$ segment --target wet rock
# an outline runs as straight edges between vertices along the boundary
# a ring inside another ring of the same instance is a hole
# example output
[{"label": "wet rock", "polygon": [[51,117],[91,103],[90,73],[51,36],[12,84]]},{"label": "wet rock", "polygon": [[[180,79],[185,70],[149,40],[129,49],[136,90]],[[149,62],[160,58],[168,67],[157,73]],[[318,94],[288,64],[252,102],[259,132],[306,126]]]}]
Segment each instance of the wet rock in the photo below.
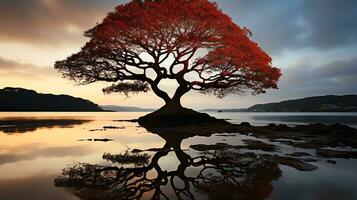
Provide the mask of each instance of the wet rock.
[{"label": "wet rock", "polygon": [[274,124],[269,124],[268,127],[275,130],[285,130],[289,128],[287,125],[281,124],[278,125]]},{"label": "wet rock", "polygon": [[80,140],[76,140],[79,141],[92,141],[92,139],[78,139]]},{"label": "wet rock", "polygon": [[352,158],[357,158],[357,151],[344,151],[328,149],[317,149],[316,152],[317,155],[326,158],[343,158],[347,159]]},{"label": "wet rock", "polygon": [[276,150],[277,148],[276,146],[272,144],[268,144],[257,140],[247,139],[243,140],[242,140],[247,146],[248,147],[241,146],[241,148],[246,148],[250,150],[258,150],[267,151],[271,152]]},{"label": "wet rock", "polygon": [[246,122],[242,122],[238,125],[240,126],[245,127],[252,127],[250,123]]},{"label": "wet rock", "polygon": [[138,149],[134,149],[130,152],[133,153],[149,152],[157,152],[162,151],[166,152],[173,151],[172,149],[160,148],[150,148],[148,149],[143,149],[145,150]]},{"label": "wet rock", "polygon": [[293,152],[295,153],[287,154],[287,155],[295,157],[310,156],[311,156],[311,154],[304,152]]},{"label": "wet rock", "polygon": [[263,142],[256,140],[247,139],[245,140],[241,140],[246,143],[246,146],[240,145],[235,146],[224,143],[218,143],[211,145],[201,144],[191,145],[190,148],[191,148],[198,151],[219,150],[233,149],[238,150],[242,149],[255,150],[269,151],[270,152],[274,151],[278,148],[276,146],[271,144],[267,144]]},{"label": "wet rock", "polygon": [[[235,126],[239,133],[246,135],[250,134],[256,137],[261,138],[268,139],[275,142],[276,141],[289,145],[296,147],[314,149],[322,148],[327,147],[332,147],[349,146],[353,148],[357,148],[357,130],[353,128],[344,125],[338,124],[329,125],[319,124],[301,125],[294,127],[290,127],[283,125],[270,125],[262,127],[249,126],[240,124],[240,125]],[[285,141],[278,141],[282,139],[285,139]]]},{"label": "wet rock", "polygon": [[[239,124],[223,123],[220,121],[214,121],[200,124],[191,124],[183,126],[160,127],[154,126],[145,127],[149,132],[158,133],[167,137],[177,137],[177,134],[184,138],[200,135],[207,136],[220,133],[226,136],[230,134],[234,135],[239,134],[251,136],[262,139],[266,139],[270,141],[282,143],[290,146],[307,149],[319,149],[329,147],[348,147],[357,148],[357,129],[352,128],[344,125],[338,124],[329,125],[321,124],[299,125],[295,127],[291,127],[284,125],[279,125],[271,124],[267,126],[253,126],[246,122]],[[251,143],[251,145],[245,146],[239,146],[239,148],[257,150],[270,151],[274,151],[273,147],[262,144]],[[213,147],[197,146],[197,148],[211,148],[215,149],[224,147],[218,145]],[[236,148],[236,146],[227,146],[223,148]]]},{"label": "wet rock", "polygon": [[277,156],[273,159],[275,160],[280,164],[295,168],[296,169],[300,171],[312,171],[317,169],[317,167],[301,160],[289,157],[285,157]]},{"label": "wet rock", "polygon": [[103,139],[99,139],[95,138],[95,139],[92,140],[95,141],[104,142],[115,141],[112,139],[105,138]]},{"label": "wet rock", "polygon": [[97,131],[106,131],[108,129],[124,129],[127,127],[121,126],[122,127],[112,126],[104,126],[103,128],[99,129],[94,129],[88,130],[92,132]]},{"label": "wet rock", "polygon": [[89,130],[90,132],[101,131],[105,131],[105,129],[93,129]]},{"label": "wet rock", "polygon": [[138,121],[138,119],[131,119],[129,120],[113,120],[116,122],[126,122],[137,123]]},{"label": "wet rock", "polygon": [[217,144],[210,145],[202,144],[190,145],[190,149],[191,148],[197,151],[201,151],[218,150],[222,150],[231,148],[235,148],[236,146],[231,145],[224,143],[215,143]]},{"label": "wet rock", "polygon": [[130,152],[135,153],[140,153],[144,151],[145,150],[136,149],[134,149]]},{"label": "wet rock", "polygon": [[326,163],[329,163],[335,165],[338,163],[334,160],[327,160]]},{"label": "wet rock", "polygon": [[105,126],[103,127],[104,131],[106,129],[124,129],[127,127],[121,126],[122,127],[112,126]]},{"label": "wet rock", "polygon": [[91,141],[100,142],[104,142],[115,141],[113,139],[103,138],[105,139],[100,139],[94,138],[96,139],[80,139],[76,141]]}]

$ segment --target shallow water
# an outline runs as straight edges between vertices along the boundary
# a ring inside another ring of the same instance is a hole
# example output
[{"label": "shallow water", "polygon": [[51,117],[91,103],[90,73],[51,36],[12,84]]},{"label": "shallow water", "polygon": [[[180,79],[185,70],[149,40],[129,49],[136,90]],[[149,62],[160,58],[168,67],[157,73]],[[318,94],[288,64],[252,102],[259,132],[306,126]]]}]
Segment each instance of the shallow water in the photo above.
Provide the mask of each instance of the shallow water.
[{"label": "shallow water", "polygon": [[[86,187],[80,189],[73,187],[55,187],[55,179],[61,175],[63,169],[71,169],[79,163],[88,163],[94,169],[105,166],[118,166],[123,168],[107,171],[111,173],[122,173],[124,169],[140,168],[140,173],[129,181],[130,183],[140,180],[145,173],[147,179],[135,183],[137,188],[141,185],[145,185],[141,199],[151,199],[155,192],[160,193],[163,200],[165,195],[170,199],[175,199],[179,196],[184,199],[217,199],[216,194],[221,193],[233,194],[224,197],[234,199],[248,197],[256,199],[357,199],[357,159],[336,159],[337,165],[329,164],[324,158],[313,164],[319,167],[316,171],[304,172],[285,166],[279,165],[282,175],[275,174],[273,169],[266,171],[270,164],[262,162],[254,168],[250,167],[241,167],[240,171],[221,160],[216,162],[218,157],[222,158],[221,154],[230,155],[232,159],[238,159],[242,162],[252,162],[250,158],[234,157],[235,152],[209,152],[204,154],[189,147],[193,144],[206,144],[225,143],[233,145],[244,145],[243,139],[251,139],[260,140],[253,137],[236,134],[229,135],[223,134],[214,134],[208,137],[204,136],[185,137],[163,136],[158,133],[152,133],[141,127],[137,123],[114,121],[121,120],[134,119],[146,113],[0,113],[0,199],[12,200],[35,199],[90,199],[91,195],[98,192],[107,195],[121,194],[122,199],[126,193],[119,193],[118,186],[121,180],[115,180],[116,190],[103,188],[103,182],[100,189],[93,190]],[[219,118],[228,119],[234,123],[246,121],[256,125],[262,125],[270,123],[287,123],[291,125],[306,123],[333,123],[337,122],[357,126],[357,114],[328,113],[210,113]],[[145,150],[164,147],[174,151],[146,151],[141,153],[151,157],[146,165],[141,166],[134,162],[121,165],[110,160],[102,159],[103,153],[109,153],[114,155],[135,149]],[[299,149],[277,143],[281,150],[275,154],[283,154],[295,152],[313,152],[308,149]],[[186,162],[188,157],[192,158],[199,157],[200,161]],[[236,181],[240,183],[238,190],[231,185]],[[110,177],[106,173],[102,181],[108,181]],[[253,151],[257,154],[263,154],[268,152]],[[144,167],[150,165],[154,166],[149,169]],[[152,179],[162,181],[153,183]],[[185,184],[191,185],[188,189]]]}]

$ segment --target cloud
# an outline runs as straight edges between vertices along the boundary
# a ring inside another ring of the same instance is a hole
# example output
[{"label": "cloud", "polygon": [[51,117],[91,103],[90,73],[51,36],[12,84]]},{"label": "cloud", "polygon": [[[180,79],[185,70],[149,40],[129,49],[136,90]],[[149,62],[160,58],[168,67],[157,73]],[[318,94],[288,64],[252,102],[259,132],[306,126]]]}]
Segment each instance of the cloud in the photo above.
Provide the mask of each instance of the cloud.
[{"label": "cloud", "polygon": [[34,65],[28,64],[17,63],[17,62],[5,59],[0,57],[0,76],[1,78],[12,77],[20,77],[23,79],[32,80],[51,77],[59,77],[59,75],[53,68],[47,67],[39,67]]},{"label": "cloud", "polygon": [[[255,34],[253,38],[257,41],[269,52],[274,53],[278,53],[286,49],[291,49],[311,47],[322,49],[330,49],[357,42],[357,12],[354,11],[357,7],[357,1],[353,0],[292,0],[288,1],[274,0],[265,1],[239,0],[235,1],[226,0],[222,1],[217,1],[220,7],[239,24],[251,28]],[[109,0],[103,1],[91,0],[3,0],[0,3],[0,40],[10,40],[31,43],[38,45],[43,44],[53,46],[64,44],[71,44],[75,43],[79,45],[84,42],[82,32],[92,27],[102,19],[108,12],[113,10],[116,5],[128,2],[128,0]]]},{"label": "cloud", "polygon": [[118,4],[122,3],[124,1],[112,0],[107,1],[87,0],[25,0],[2,0],[0,3],[0,40],[9,40],[36,44],[37,45],[53,45],[70,44],[74,42],[82,43],[83,41],[82,32],[87,29],[90,28],[110,11]]},{"label": "cloud", "polygon": [[320,48],[329,48],[337,46],[346,45],[357,42],[357,11],[356,13],[357,5],[357,1],[353,0],[304,0],[302,5],[301,10],[303,14],[303,18],[307,31],[306,42]]},{"label": "cloud", "polygon": [[357,1],[353,0],[295,0],[285,1],[275,0],[263,1],[240,0],[236,1],[222,1],[220,5],[239,25],[246,26],[253,31],[253,39],[257,41],[262,47],[270,53],[278,54],[285,50],[307,48],[311,47],[320,50],[324,50],[342,47],[345,45],[351,45],[356,44],[357,40],[357,12],[354,11],[357,9]]},{"label": "cloud", "polygon": [[280,89],[279,93],[283,93],[286,95],[290,95],[297,94],[307,96],[315,95],[334,94],[357,94],[357,58],[354,58],[346,60],[338,60],[324,64],[320,65],[311,65],[308,61],[295,66],[292,66],[283,70],[284,75],[280,84]]}]

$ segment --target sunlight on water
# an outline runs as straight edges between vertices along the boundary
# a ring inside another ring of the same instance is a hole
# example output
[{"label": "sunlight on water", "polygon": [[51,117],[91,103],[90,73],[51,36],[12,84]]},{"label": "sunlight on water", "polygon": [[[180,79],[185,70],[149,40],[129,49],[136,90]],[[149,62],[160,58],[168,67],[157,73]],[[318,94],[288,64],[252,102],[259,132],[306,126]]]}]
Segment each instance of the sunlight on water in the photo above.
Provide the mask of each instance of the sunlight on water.
[{"label": "sunlight on water", "polygon": [[[76,199],[71,190],[55,186],[54,181],[61,174],[62,170],[70,167],[77,163],[87,163],[99,165],[108,166],[111,162],[102,158],[103,153],[117,154],[136,149],[143,150],[153,159],[158,156],[158,162],[152,164],[161,167],[162,173],[166,171],[180,173],[179,166],[185,169],[182,175],[176,174],[174,182],[184,188],[184,182],[177,177],[192,177],[198,175],[205,165],[183,163],[181,157],[189,156],[193,158],[202,154],[190,148],[191,144],[206,144],[225,143],[231,145],[243,145],[242,139],[254,139],[253,137],[234,134],[227,136],[220,134],[215,134],[209,137],[197,136],[170,141],[157,134],[151,133],[136,123],[119,121],[138,118],[146,113],[0,113],[0,199],[28,199],[29,195],[33,199]],[[356,160],[340,160],[337,165],[332,165],[322,161],[316,162],[320,169],[312,172],[301,172],[286,166],[279,166],[282,170],[282,176],[265,177],[266,183],[253,181],[261,192],[257,199],[294,199],[293,194],[303,194],[309,191],[310,195],[307,199],[324,197],[318,192],[323,189],[331,189],[331,193],[339,197],[345,195],[357,198],[355,180],[357,180],[357,173],[354,169],[357,165]],[[266,124],[274,122],[288,122],[292,124],[307,123],[310,116],[305,116],[303,121],[294,121],[283,116],[267,114],[221,113],[213,113],[216,117],[228,119],[235,123],[243,121],[248,121],[254,124]],[[202,186],[202,179],[197,178],[200,191],[196,190],[192,192],[197,199],[205,199],[213,195],[210,186]],[[346,124],[356,125],[356,115],[354,114],[349,117],[333,116],[345,120]],[[159,175],[156,167],[141,173],[147,173],[147,177],[155,178]],[[175,191],[165,184],[161,188],[174,200]],[[169,152],[150,150],[154,148],[162,148],[168,144],[174,151]],[[293,152],[297,149],[281,145],[281,149],[285,152]],[[142,194],[144,199],[152,197],[153,191]],[[316,186],[323,183],[326,187],[311,189],[310,185]],[[239,180],[243,177],[232,177],[232,180]],[[322,117],[320,122],[325,123],[326,119]],[[223,185],[212,185],[216,187],[223,187]],[[241,161],[252,159],[247,157]],[[267,143],[271,142],[264,140],[260,140]],[[258,172],[255,177],[260,177]],[[265,165],[270,166],[266,163],[260,163]],[[200,178],[207,178],[206,175]],[[334,181],[339,179],[344,181]],[[310,151],[301,149],[301,151]],[[247,189],[243,191],[251,191]]]}]

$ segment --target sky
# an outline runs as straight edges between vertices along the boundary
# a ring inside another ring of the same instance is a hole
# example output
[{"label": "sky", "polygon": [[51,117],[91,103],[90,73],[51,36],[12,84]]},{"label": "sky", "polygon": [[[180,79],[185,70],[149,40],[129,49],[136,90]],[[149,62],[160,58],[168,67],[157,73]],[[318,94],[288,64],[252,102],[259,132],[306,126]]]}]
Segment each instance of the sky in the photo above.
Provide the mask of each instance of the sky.
[{"label": "sky", "polygon": [[[281,69],[283,75],[279,84],[279,90],[268,90],[266,94],[262,94],[255,96],[249,94],[241,95],[230,95],[223,99],[218,99],[213,96],[205,95],[195,92],[190,92],[183,97],[182,102],[184,106],[197,109],[210,108],[239,108],[248,107],[258,103],[275,102],[290,99],[321,95],[334,95],[357,94],[357,0],[291,0],[287,1],[277,0],[218,0],[217,2],[222,11],[229,15],[236,24],[247,27],[253,32],[252,40],[258,43],[273,59],[273,65]],[[82,33],[101,21],[117,5],[128,2],[124,0],[0,0],[0,88],[7,87],[21,87],[35,90],[42,93],[66,94],[91,100],[101,105],[110,105],[133,106],[155,108],[162,106],[163,102],[151,92],[126,97],[119,94],[104,95],[101,89],[110,84],[106,83],[96,83],[85,86],[80,86],[73,82],[62,78],[60,74],[53,69],[54,62],[65,58],[79,51],[86,41]],[[168,83],[162,83],[163,89],[171,90],[175,86]]]}]

